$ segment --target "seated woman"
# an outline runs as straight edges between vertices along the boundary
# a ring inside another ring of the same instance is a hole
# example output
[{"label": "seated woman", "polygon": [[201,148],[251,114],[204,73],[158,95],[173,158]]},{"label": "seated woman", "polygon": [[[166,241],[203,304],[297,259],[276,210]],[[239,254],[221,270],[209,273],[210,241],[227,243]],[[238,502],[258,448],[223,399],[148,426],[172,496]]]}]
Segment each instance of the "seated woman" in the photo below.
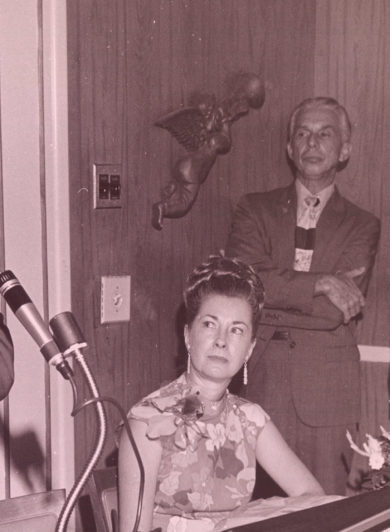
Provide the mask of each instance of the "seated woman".
[{"label": "seated woman", "polygon": [[[129,415],[130,423],[145,469],[145,487],[139,531],[147,532],[159,526],[163,530],[213,530],[215,524],[232,511],[250,501],[255,482],[256,460],[290,497],[308,494],[319,495],[324,493],[321,486],[288,446],[266,412],[258,405],[230,393],[228,387],[234,375],[243,368],[244,384],[247,377],[246,365],[253,351],[260,314],[264,299],[263,287],[259,278],[251,267],[237,260],[213,255],[192,272],[187,281],[184,297],[186,310],[185,341],[188,352],[188,366],[185,374],[151,394],[131,409]],[[125,431],[122,431],[119,447],[119,502],[120,532],[133,531],[138,500],[139,468]],[[201,527],[194,527],[196,520],[203,519]]]}]

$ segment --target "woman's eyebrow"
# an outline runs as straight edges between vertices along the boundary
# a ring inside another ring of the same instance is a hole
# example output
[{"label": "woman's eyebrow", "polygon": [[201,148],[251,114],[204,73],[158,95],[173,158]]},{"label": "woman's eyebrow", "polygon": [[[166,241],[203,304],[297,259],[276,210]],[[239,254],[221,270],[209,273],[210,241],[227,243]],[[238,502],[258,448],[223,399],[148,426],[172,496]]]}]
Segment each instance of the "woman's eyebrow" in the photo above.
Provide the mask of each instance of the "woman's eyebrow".
[{"label": "woman's eyebrow", "polygon": [[236,325],[240,324],[246,326],[244,327],[248,327],[248,325],[245,321],[237,320],[236,320],[232,322],[234,323],[232,324]]}]

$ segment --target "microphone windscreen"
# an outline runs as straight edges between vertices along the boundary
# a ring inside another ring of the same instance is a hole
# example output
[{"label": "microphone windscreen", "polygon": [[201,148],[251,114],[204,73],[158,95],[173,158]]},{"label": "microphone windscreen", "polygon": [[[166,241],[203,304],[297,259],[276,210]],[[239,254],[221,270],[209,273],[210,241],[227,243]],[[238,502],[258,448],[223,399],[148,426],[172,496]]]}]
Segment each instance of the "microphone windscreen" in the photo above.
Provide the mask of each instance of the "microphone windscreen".
[{"label": "microphone windscreen", "polygon": [[62,352],[65,352],[72,346],[80,344],[85,344],[85,340],[83,334],[72,313],[68,311],[65,311],[53,317],[49,323],[54,337]]}]

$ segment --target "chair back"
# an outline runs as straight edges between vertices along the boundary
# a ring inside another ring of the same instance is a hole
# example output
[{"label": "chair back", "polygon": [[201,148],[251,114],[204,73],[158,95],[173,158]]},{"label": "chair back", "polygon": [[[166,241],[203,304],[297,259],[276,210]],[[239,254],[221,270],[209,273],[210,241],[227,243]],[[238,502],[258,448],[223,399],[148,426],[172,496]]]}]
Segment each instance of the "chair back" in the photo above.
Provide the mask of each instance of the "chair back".
[{"label": "chair back", "polygon": [[90,490],[89,490],[97,532],[117,532],[119,528],[118,521],[118,476],[116,467],[109,467],[101,469],[97,469],[93,471],[89,480]]},{"label": "chair back", "polygon": [[54,532],[62,508],[65,502],[65,489],[52,490],[53,491],[30,494],[0,501],[0,532]]}]

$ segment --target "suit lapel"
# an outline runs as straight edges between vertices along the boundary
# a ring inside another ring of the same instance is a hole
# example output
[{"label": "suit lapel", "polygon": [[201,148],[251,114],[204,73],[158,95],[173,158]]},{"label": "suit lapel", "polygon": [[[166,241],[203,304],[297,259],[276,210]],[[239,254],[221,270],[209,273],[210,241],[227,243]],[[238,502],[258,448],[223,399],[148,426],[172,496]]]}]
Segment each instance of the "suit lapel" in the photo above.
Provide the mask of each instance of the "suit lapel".
[{"label": "suit lapel", "polygon": [[316,228],[316,242],[311,264],[310,271],[315,271],[320,269],[326,259],[327,254],[331,253],[330,241],[334,235],[344,218],[345,212],[345,205],[344,200],[336,188],[333,195],[332,195],[320,216]]}]

